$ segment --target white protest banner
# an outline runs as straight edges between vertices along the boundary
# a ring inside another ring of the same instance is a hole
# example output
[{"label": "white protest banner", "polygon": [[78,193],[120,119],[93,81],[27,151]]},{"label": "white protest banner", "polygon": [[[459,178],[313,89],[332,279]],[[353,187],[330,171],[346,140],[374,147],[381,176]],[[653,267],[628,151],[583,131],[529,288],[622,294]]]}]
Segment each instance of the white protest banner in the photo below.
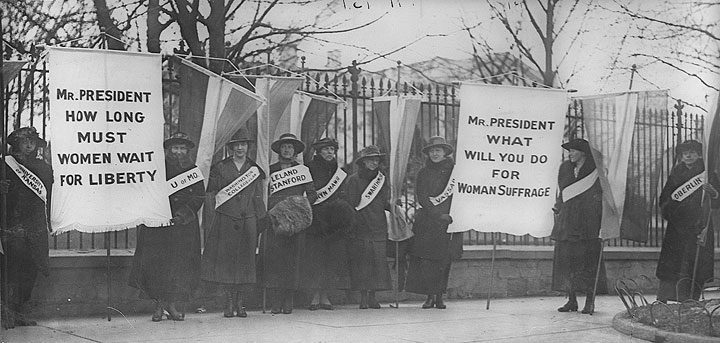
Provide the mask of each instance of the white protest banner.
[{"label": "white protest banner", "polygon": [[453,173],[456,182],[451,210],[453,221],[447,232],[459,232],[471,229],[483,232],[500,232],[518,235],[529,234],[536,237],[549,236],[553,225],[553,208],[557,187],[557,175],[562,156],[561,147],[567,103],[566,91],[549,89],[463,83],[460,90],[460,108],[456,156],[457,161]]},{"label": "white protest banner", "polygon": [[163,143],[163,126],[164,122],[161,77],[161,56],[157,54],[135,53],[119,51],[63,48],[51,48],[49,53],[50,87],[50,132],[54,178],[51,209],[51,222],[56,234],[72,230],[86,232],[100,232],[121,230],[143,224],[151,227],[168,225],[171,217],[165,173]]}]

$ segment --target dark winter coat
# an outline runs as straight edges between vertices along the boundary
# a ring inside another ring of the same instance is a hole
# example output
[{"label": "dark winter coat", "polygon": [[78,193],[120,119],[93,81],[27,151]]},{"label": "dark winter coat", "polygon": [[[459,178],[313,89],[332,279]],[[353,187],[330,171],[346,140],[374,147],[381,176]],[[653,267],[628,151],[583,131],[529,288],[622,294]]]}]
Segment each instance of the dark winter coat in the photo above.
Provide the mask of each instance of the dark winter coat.
[{"label": "dark winter coat", "polygon": [[[271,227],[264,230],[261,252],[261,262],[264,286],[271,288],[294,289],[299,288],[299,260],[304,248],[305,232],[301,232],[291,236],[277,235]],[[314,202],[316,198],[313,182],[309,182],[280,190],[269,196],[268,203],[268,208],[272,208],[287,197],[306,194],[310,203]],[[300,164],[294,161],[290,164],[286,164],[284,168],[280,161],[270,166],[270,175],[280,170],[298,165]]]},{"label": "dark winter coat", "polygon": [[421,207],[416,214],[413,225],[414,234],[411,245],[410,255],[421,258],[442,261],[447,261],[460,258],[462,254],[462,233],[454,234],[452,243],[450,239],[451,235],[447,231],[448,223],[440,220],[441,214],[449,214],[453,196],[436,206],[430,202],[430,197],[438,196],[443,192],[449,181],[455,164],[452,159],[448,158],[438,163],[434,163],[428,160],[425,167],[419,171],[416,180],[416,199]]},{"label": "dark winter coat", "polygon": [[[301,259],[301,288],[314,289],[348,288],[349,264],[346,246],[346,233],[352,228],[355,210],[344,200],[344,186],[348,177],[330,197],[321,203],[312,206],[313,214],[312,225],[305,230],[305,247]],[[306,165],[310,169],[316,191],[327,185],[337,170],[338,166],[336,160],[328,162],[316,154]]]},{"label": "dark winter coat", "polygon": [[591,187],[582,193],[568,200],[562,198],[562,190],[592,173],[595,168],[595,164],[591,156],[587,157],[576,177],[574,173],[575,165],[569,161],[564,161],[559,168],[558,183],[560,192],[555,207],[559,212],[555,219],[555,223],[551,236],[555,241],[554,252],[552,289],[558,291],[573,292],[577,291],[591,293],[594,287],[596,274],[598,279],[597,294],[606,294],[607,285],[604,262],[600,264],[600,270],[598,274],[598,261],[600,257],[601,243],[599,236],[602,214],[602,191],[599,179],[595,181]]},{"label": "dark winter coat", "polygon": [[[168,227],[157,228],[139,227],[138,231],[137,242],[129,284],[139,289],[150,299],[159,299],[171,301],[188,299],[198,285],[200,276],[200,264],[201,256],[199,223],[197,213],[205,200],[205,188],[201,180],[169,196],[172,215],[175,220],[174,224]],[[168,180],[195,167],[193,164],[182,169],[177,162],[166,160],[166,172]]]},{"label": "dark winter coat", "polygon": [[[671,172],[660,196],[659,203],[663,217],[669,222],[664,237],[656,274],[659,279],[673,282],[686,277],[691,279],[693,270],[697,244],[697,237],[705,227],[707,218],[703,213],[701,203],[703,196],[704,190],[699,189],[680,202],[671,199],[671,195],[678,187],[705,170],[702,159],[700,159],[690,168],[683,163],[678,163]],[[701,283],[713,276],[714,262],[714,238],[713,223],[711,222],[705,245],[700,250],[696,279]],[[720,183],[715,173],[710,173],[710,182],[716,189],[720,190]],[[714,199],[711,204],[714,209],[720,207],[720,201]]]},{"label": "dark winter coat", "polygon": [[[348,236],[348,251],[350,259],[352,289],[359,290],[386,290],[392,288],[386,254],[386,243],[388,236],[385,210],[390,210],[390,195],[389,178],[385,182],[380,191],[370,204],[356,212],[355,222]],[[378,170],[370,171],[359,165],[359,172],[348,177],[345,192],[345,200],[354,208],[358,206],[363,192],[377,174]]]},{"label": "dark winter coat", "polygon": [[[252,284],[256,282],[257,220],[265,217],[266,213],[263,197],[265,189],[262,184],[262,180],[266,177],[261,169],[261,174],[258,178],[240,192],[216,209],[214,218],[206,239],[201,266],[201,276],[203,280],[217,283],[230,284]],[[257,166],[254,161],[248,159],[238,171],[231,156],[219,162],[211,168],[207,191],[208,195],[214,197],[220,189],[225,187],[253,166]]]},{"label": "dark winter coat", "polygon": [[577,241],[582,240],[597,239],[599,236],[602,214],[602,192],[599,179],[585,192],[567,201],[562,198],[562,190],[590,174],[595,168],[595,164],[591,158],[588,158],[580,169],[577,178],[574,174],[574,164],[569,161],[565,161],[561,164],[558,176],[559,194],[556,204],[556,208],[559,212],[555,220],[555,224],[552,231],[551,238],[557,241]]},{"label": "dark winter coat", "polygon": [[[17,159],[18,163],[24,166],[41,180],[47,190],[46,203],[24,184],[16,174],[7,167],[7,178],[10,183],[7,195],[7,228],[2,228],[0,234],[4,251],[3,259],[7,259],[7,269],[2,277],[7,277],[8,286],[12,299],[17,304],[21,304],[29,300],[38,272],[48,276],[49,251],[48,246],[48,217],[53,179],[52,168],[42,160],[35,158],[28,158],[24,160]],[[2,302],[6,303],[7,294],[3,294]]]}]

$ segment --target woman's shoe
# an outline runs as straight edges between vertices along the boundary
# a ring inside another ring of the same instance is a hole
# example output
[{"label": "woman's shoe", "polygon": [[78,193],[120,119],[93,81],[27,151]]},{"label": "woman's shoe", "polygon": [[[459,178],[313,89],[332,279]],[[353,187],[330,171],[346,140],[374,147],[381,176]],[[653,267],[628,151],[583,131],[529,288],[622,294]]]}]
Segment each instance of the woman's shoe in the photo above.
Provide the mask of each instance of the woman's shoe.
[{"label": "woman's shoe", "polygon": [[557,309],[560,312],[567,312],[576,311],[578,310],[578,306],[577,302],[569,301],[566,304],[561,307]]},{"label": "woman's shoe", "polygon": [[237,311],[236,317],[246,318],[248,316],[244,306],[241,306]]},{"label": "woman's shoe", "polygon": [[272,308],[270,312],[272,314],[278,314],[282,313],[282,309],[280,308]]},{"label": "woman's shoe", "polygon": [[426,301],[423,303],[422,308],[422,309],[426,309],[433,308],[435,304],[435,297],[432,295],[428,295]]},{"label": "woman's shoe", "polygon": [[283,308],[282,311],[283,314],[292,314],[293,309],[291,308]]},{"label": "woman's shoe", "polygon": [[382,307],[381,306],[375,297],[375,293],[374,291],[370,291],[368,297],[368,304],[369,308],[375,309],[379,309]]},{"label": "woman's shoe", "polygon": [[308,308],[308,310],[313,311],[315,311],[319,309],[320,307],[320,305],[318,304],[310,304]]},{"label": "woman's shoe", "polygon": [[151,318],[151,319],[153,322],[157,322],[161,321],[164,314],[163,308],[160,302],[159,301],[155,301],[155,310]]},{"label": "woman's shoe", "polygon": [[439,295],[436,295],[435,307],[438,309],[446,309],[446,305],[444,303],[442,296],[442,294],[437,294]]},{"label": "woman's shoe", "polygon": [[591,295],[587,295],[584,307],[581,312],[583,314],[588,314],[592,315],[594,312],[594,297]]},{"label": "woman's shoe", "polygon": [[235,305],[234,298],[234,292],[227,290],[225,292],[225,305],[223,313],[224,318],[230,318],[234,317],[234,309]]},{"label": "woman's shoe", "polygon": [[325,310],[334,310],[334,308],[332,304],[327,304],[321,303],[320,305],[319,303],[319,308]]},{"label": "woman's shoe", "polygon": [[169,303],[166,309],[167,311],[167,318],[172,320],[175,321],[184,321],[184,313],[180,313],[175,307],[173,303]]},{"label": "woman's shoe", "polygon": [[368,298],[367,291],[361,291],[360,294],[361,294],[361,298],[359,306],[360,309],[368,309]]}]

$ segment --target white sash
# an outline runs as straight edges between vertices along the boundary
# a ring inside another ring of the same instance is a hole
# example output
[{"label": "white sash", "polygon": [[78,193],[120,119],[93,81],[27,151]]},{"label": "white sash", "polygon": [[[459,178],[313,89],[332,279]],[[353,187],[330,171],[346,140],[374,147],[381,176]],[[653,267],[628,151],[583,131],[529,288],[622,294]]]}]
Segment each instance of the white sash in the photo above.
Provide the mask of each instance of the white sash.
[{"label": "white sash", "polygon": [[319,204],[331,197],[334,193],[340,186],[347,176],[347,174],[342,168],[338,167],[336,171],[327,184],[317,191],[317,195],[318,197],[314,204],[315,205]]},{"label": "white sash", "polygon": [[598,173],[596,168],[590,174],[570,185],[569,185],[562,190],[562,197],[564,203],[590,189],[598,178]]},{"label": "white sash", "polygon": [[375,198],[379,193],[383,186],[385,181],[385,176],[380,172],[378,172],[377,176],[373,179],[365,189],[361,195],[359,204],[354,208],[359,211],[369,205]]},{"label": "white sash", "polygon": [[298,165],[293,167],[280,170],[271,174],[270,177],[270,194],[273,194],[278,191],[294,186],[307,183],[313,181],[309,168],[303,165]]},{"label": "white sash", "polygon": [[180,174],[167,181],[168,186],[170,190],[169,194],[171,195],[200,181],[204,180],[204,177],[198,166],[194,168]]},{"label": "white sash", "polygon": [[251,166],[246,172],[241,175],[228,185],[219,191],[215,197],[216,202],[215,209],[219,208],[222,204],[238,194],[260,176],[260,170],[255,166]]},{"label": "white sash", "polygon": [[456,182],[456,181],[453,177],[448,183],[442,193],[437,196],[433,197],[429,197],[430,202],[435,206],[437,206],[442,203],[446,200],[453,194],[453,190],[455,186]]},{"label": "white sash", "polygon": [[671,199],[680,202],[687,198],[696,191],[701,188],[705,180],[704,173],[700,173],[683,184],[673,191],[671,195]]},{"label": "white sash", "polygon": [[17,162],[13,156],[9,155],[6,158],[6,163],[11,169],[19,178],[23,183],[23,184],[36,194],[43,202],[47,203],[47,191],[41,179],[21,164]]}]

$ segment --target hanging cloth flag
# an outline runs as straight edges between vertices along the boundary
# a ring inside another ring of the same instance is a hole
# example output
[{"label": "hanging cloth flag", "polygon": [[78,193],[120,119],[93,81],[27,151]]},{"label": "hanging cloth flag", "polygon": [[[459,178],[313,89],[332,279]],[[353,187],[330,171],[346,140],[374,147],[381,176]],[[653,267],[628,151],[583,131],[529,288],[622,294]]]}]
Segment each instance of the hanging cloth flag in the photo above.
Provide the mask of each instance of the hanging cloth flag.
[{"label": "hanging cloth flag", "polygon": [[[251,116],[265,101],[263,97],[188,60],[178,59],[180,61],[178,71],[180,83],[180,115],[178,121],[179,130],[187,134],[191,141],[198,142],[198,146],[195,158],[196,164],[204,176],[209,175],[210,168],[213,162],[213,156],[221,150],[237,130],[246,123]],[[204,181],[207,187],[208,177]]]},{"label": "hanging cloth flag", "polygon": [[[373,97],[373,114],[378,127],[378,145],[389,153],[389,180],[391,188],[392,200],[395,201],[401,197],[411,148],[417,119],[420,113],[421,97],[401,96]],[[389,239],[395,241],[401,241],[412,237],[413,233],[408,225],[388,225]],[[395,215],[401,217],[395,222],[402,223],[406,221],[403,210],[397,207]]]},{"label": "hanging cloth flag", "polygon": [[468,83],[462,83],[460,90],[460,111],[458,119],[458,139],[456,153],[456,162],[452,176],[456,182],[450,214],[454,221],[448,226],[448,232],[462,232],[470,229],[483,232],[499,232],[517,235],[529,234],[535,237],[544,237],[550,234],[554,223],[553,208],[556,198],[558,169],[562,159],[561,145],[568,98],[565,90]]},{"label": "hanging cloth flag", "polygon": [[647,130],[666,130],[664,111],[667,107],[667,91],[634,91],[621,93],[577,98],[582,104],[585,136],[589,143],[598,169],[598,174],[603,193],[603,210],[600,235],[601,239],[623,238],[641,242],[647,241],[650,215],[656,197],[660,168],[657,162],[661,160],[664,153],[661,149],[643,149],[642,158],[631,158],[633,151],[637,151],[648,146],[648,142],[644,142],[640,137],[651,137]]},{"label": "hanging cloth flag", "polygon": [[29,61],[3,61],[2,73],[3,79],[3,87],[7,87],[10,82],[18,75],[21,70]]}]

